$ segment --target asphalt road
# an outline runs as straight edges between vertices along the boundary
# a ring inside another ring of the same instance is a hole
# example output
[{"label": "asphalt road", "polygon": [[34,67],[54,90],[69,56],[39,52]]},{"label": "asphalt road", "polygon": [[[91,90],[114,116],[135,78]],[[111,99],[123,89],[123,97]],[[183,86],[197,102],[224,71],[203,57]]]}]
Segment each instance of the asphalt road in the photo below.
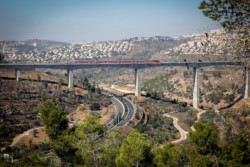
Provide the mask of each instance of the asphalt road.
[{"label": "asphalt road", "polygon": [[127,125],[129,122],[129,121],[133,120],[133,119],[135,115],[136,109],[133,103],[128,99],[124,97],[122,97],[123,102],[124,102],[127,107],[127,114],[125,118],[120,122],[116,125],[118,126],[122,126],[122,127]]},{"label": "asphalt road", "polygon": [[115,126],[116,123],[119,122],[118,118],[119,120],[124,113],[125,111],[125,109],[123,105],[120,100],[119,100],[115,97],[114,96],[110,96],[110,100],[111,100],[115,107],[115,114],[114,118],[107,123],[108,129],[113,128],[111,127]]},{"label": "asphalt road", "polygon": [[127,125],[130,121],[134,119],[135,115],[136,109],[135,105],[128,99],[124,97],[120,97],[123,99],[122,100],[127,107],[127,112],[125,118],[119,122],[119,123],[108,130],[108,132],[112,132],[115,128],[121,126],[119,127],[123,127]]}]

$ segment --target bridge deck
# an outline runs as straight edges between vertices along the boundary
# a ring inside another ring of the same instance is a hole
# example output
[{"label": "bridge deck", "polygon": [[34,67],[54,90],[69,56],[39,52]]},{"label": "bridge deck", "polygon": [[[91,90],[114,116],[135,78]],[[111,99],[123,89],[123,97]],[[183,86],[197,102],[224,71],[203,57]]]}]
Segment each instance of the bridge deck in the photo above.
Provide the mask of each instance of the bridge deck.
[{"label": "bridge deck", "polygon": [[210,62],[190,63],[184,63],[186,62],[178,63],[161,62],[159,63],[101,63],[94,64],[96,63],[90,64],[76,64],[72,63],[68,64],[0,64],[0,68],[11,69],[19,68],[20,69],[29,69],[42,68],[61,69],[69,69],[74,70],[88,68],[96,68],[103,67],[101,68],[107,67],[126,68],[139,68],[137,69],[144,68],[163,67],[183,66],[194,67],[199,67],[216,66],[227,65],[240,66],[244,63],[238,62]]}]

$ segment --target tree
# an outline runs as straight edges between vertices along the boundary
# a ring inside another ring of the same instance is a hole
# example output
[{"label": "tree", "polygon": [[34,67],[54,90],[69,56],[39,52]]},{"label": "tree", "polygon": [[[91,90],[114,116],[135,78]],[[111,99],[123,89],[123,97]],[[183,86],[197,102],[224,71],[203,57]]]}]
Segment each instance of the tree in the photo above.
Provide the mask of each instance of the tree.
[{"label": "tree", "polygon": [[209,127],[208,125],[198,122],[194,124],[195,131],[190,131],[191,142],[193,143],[197,151],[202,154],[207,154],[215,151],[218,147],[218,142],[219,138],[218,135],[218,131],[213,127]]},{"label": "tree", "polygon": [[91,104],[90,107],[91,110],[99,110],[100,108],[100,104],[97,102],[95,102]]},{"label": "tree", "polygon": [[106,132],[106,126],[101,123],[100,120],[99,116],[96,114],[88,114],[85,119],[76,126],[74,135],[75,137],[74,141],[72,142],[74,147],[78,149],[77,154],[81,156],[83,161],[85,162],[87,166],[91,166],[93,165],[97,167],[98,165],[99,167],[99,157],[101,157],[102,150],[104,149],[103,144],[103,142],[100,137]]},{"label": "tree", "polygon": [[[32,167],[40,167],[49,166],[53,167],[54,166],[58,166],[57,164],[53,163],[49,157],[43,154],[38,151],[37,151],[33,153],[32,153],[28,156],[26,156],[20,159],[17,163],[8,166],[15,166]],[[0,166],[2,165],[0,162]],[[3,166],[5,166],[4,164]]]},{"label": "tree", "polygon": [[190,166],[190,165],[189,165],[192,160],[193,162],[196,157],[197,159],[198,154],[193,150],[189,148],[182,145],[180,146],[175,146],[171,143],[165,143],[162,148],[156,148],[154,152],[154,164],[159,167],[172,166],[181,166],[179,167],[186,166]]},{"label": "tree", "polygon": [[187,71],[185,71],[184,70],[183,75],[185,78],[189,76]]},{"label": "tree", "polygon": [[224,96],[225,95],[221,92],[217,92],[213,91],[213,92],[207,95],[206,100],[208,100],[215,104],[219,103],[220,101]]},{"label": "tree", "polygon": [[102,151],[102,155],[100,159],[100,166],[112,167],[116,166],[115,161],[116,157],[118,157],[119,153],[119,149],[121,145],[122,140],[121,135],[120,128],[116,128],[113,132],[108,134],[104,139],[103,144],[105,146],[103,150]]},{"label": "tree", "polygon": [[58,84],[59,87],[61,87],[64,83],[63,79],[59,79]]},{"label": "tree", "polygon": [[47,81],[43,81],[43,86],[44,84],[45,90],[48,86],[48,82]]},{"label": "tree", "polygon": [[7,63],[7,61],[5,59],[5,55],[1,53],[0,54],[0,63]]},{"label": "tree", "polygon": [[249,141],[247,141],[245,137],[241,135],[239,135],[235,141],[230,145],[228,146],[224,146],[222,149],[221,158],[228,164],[225,164],[225,166],[229,165],[234,166],[249,165],[250,159],[250,145]]},{"label": "tree", "polygon": [[202,10],[204,15],[207,17],[211,18],[212,20],[220,22],[226,31],[232,31],[229,33],[233,35],[226,41],[226,45],[223,47],[228,46],[228,48],[227,48],[236,60],[242,62],[244,66],[244,67],[249,68],[250,62],[249,50],[250,46],[250,40],[249,42],[250,36],[250,24],[249,20],[250,2],[249,0],[239,0],[235,1],[231,0],[211,0],[207,1],[203,0],[200,4],[198,8]]},{"label": "tree", "polygon": [[221,72],[219,71],[214,71],[213,73],[213,77],[216,77],[221,78]]},{"label": "tree", "polygon": [[92,86],[91,84],[89,91],[94,92],[95,92],[96,88],[95,89],[95,84],[94,82]]},{"label": "tree", "polygon": [[223,99],[226,100],[228,103],[233,101],[235,97],[233,93],[231,94],[226,94],[225,98]]},{"label": "tree", "polygon": [[194,124],[195,131],[192,131],[192,130],[189,132],[190,134],[191,141],[195,147],[196,151],[201,154],[203,155],[210,154],[214,155],[217,163],[216,151],[217,153],[218,148],[218,144],[219,138],[218,131],[212,126],[208,126],[208,125],[198,122]]},{"label": "tree", "polygon": [[34,128],[33,132],[33,136],[36,137],[37,137],[36,134],[38,133],[36,128],[35,130]]},{"label": "tree", "polygon": [[84,89],[89,89],[91,86],[87,78],[85,76],[83,79],[82,77],[80,81]]},{"label": "tree", "polygon": [[41,79],[40,75],[37,75],[37,79],[39,83],[41,80]]},{"label": "tree", "polygon": [[[0,79],[0,86],[1,89],[2,88],[3,83],[1,77]],[[2,90],[0,89],[0,91]]]},{"label": "tree", "polygon": [[118,157],[116,159],[116,165],[119,166],[142,166],[143,163],[144,165],[145,166],[149,166],[146,164],[150,163],[152,157],[150,156],[151,152],[151,145],[147,139],[147,135],[138,133],[136,130],[132,130],[129,134],[125,140],[124,138],[122,145],[120,149],[120,153]]},{"label": "tree", "polygon": [[208,76],[204,73],[202,76],[204,80],[208,80]]},{"label": "tree", "polygon": [[96,93],[99,93],[97,94],[101,95],[101,91],[100,87],[98,87],[95,89]]},{"label": "tree", "polygon": [[204,0],[200,3],[200,4],[198,8],[202,10],[203,10],[203,14],[207,17],[209,17],[213,20],[215,21],[219,21],[223,27],[229,30],[236,29],[249,29],[249,18],[250,4],[249,0],[239,0],[235,1],[231,0],[209,0],[209,3]]},{"label": "tree", "polygon": [[50,140],[49,143],[50,147],[57,156],[60,157],[62,162],[67,162],[74,163],[74,161],[80,157],[76,155],[77,148],[74,147],[72,143],[73,139],[73,130],[69,129],[67,129],[59,136],[55,139]]},{"label": "tree", "polygon": [[67,128],[68,126],[68,122],[66,117],[66,113],[62,105],[58,102],[52,102],[52,101],[48,99],[44,101],[43,102],[39,109],[40,111],[40,116],[43,123],[45,127],[45,130],[50,139],[58,139],[56,138],[64,132]]}]

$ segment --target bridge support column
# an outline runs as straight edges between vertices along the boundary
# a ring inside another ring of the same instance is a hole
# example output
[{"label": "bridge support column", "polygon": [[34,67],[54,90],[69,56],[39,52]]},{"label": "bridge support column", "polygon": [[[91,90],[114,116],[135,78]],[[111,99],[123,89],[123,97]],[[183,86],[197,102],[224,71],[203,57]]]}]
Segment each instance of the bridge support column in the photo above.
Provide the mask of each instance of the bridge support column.
[{"label": "bridge support column", "polygon": [[200,102],[199,98],[200,94],[199,93],[199,69],[198,67],[194,67],[193,70],[193,107],[195,108],[199,108],[199,100]]},{"label": "bridge support column", "polygon": [[15,75],[16,81],[19,81],[20,80],[20,76],[21,72],[20,69],[16,68],[15,71]]},{"label": "bridge support column", "polygon": [[67,70],[67,79],[68,87],[71,88],[73,87],[73,70]]},{"label": "bridge support column", "polygon": [[140,76],[140,69],[135,69],[135,96],[141,96],[141,90],[140,79],[141,81]]},{"label": "bridge support column", "polygon": [[246,69],[245,71],[243,85],[243,90],[244,92],[243,91],[244,98],[248,98],[250,94],[250,69]]}]

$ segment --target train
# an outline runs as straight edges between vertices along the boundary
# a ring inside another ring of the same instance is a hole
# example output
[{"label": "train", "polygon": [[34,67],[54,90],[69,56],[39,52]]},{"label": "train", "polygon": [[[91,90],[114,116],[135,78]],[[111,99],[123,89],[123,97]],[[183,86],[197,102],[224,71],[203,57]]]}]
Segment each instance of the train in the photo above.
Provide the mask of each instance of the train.
[{"label": "train", "polygon": [[89,61],[77,61],[79,60],[75,61],[75,63],[91,64],[97,64],[112,63],[160,63],[160,60],[140,60],[142,61],[136,60],[126,60],[122,61],[124,60],[109,61],[91,61],[93,60]]}]

